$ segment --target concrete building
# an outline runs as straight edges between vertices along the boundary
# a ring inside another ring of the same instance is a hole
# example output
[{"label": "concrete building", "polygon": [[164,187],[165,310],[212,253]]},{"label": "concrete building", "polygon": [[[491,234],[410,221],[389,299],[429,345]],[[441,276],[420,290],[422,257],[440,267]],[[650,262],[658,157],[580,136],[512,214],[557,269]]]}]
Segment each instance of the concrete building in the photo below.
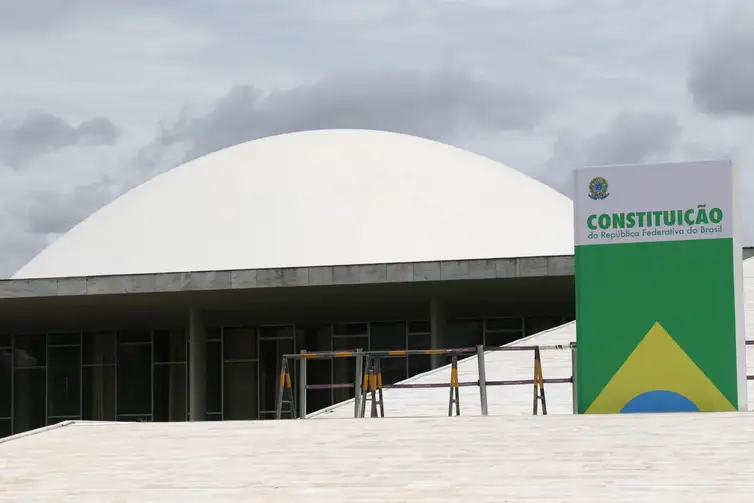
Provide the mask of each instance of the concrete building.
[{"label": "concrete building", "polygon": [[[505,344],[574,319],[571,200],[546,186],[496,162],[449,146],[410,136],[373,131],[335,130],[280,135],[226,149],[180,166],[128,192],[61,237],[0,286],[0,437],[68,420],[129,421],[241,420],[273,417],[280,355],[304,350],[435,348]],[[391,360],[382,371],[389,384],[446,364],[441,357],[415,356]],[[352,382],[354,371],[349,362],[317,361],[308,367],[309,384]],[[311,390],[307,410],[315,411],[352,397],[352,389]]]}]

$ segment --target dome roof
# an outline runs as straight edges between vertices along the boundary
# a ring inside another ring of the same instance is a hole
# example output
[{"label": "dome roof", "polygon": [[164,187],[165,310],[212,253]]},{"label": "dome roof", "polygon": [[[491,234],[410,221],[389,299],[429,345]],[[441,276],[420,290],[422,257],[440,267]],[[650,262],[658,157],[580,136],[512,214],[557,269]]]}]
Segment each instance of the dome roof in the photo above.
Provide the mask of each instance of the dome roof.
[{"label": "dome roof", "polygon": [[545,185],[499,163],[452,146],[408,135],[364,130],[320,130],[274,136],[231,147],[191,161],[138,186],[88,217],[21,268],[12,278],[84,276],[189,271],[268,268],[560,255],[573,254],[572,202],[568,198]]}]

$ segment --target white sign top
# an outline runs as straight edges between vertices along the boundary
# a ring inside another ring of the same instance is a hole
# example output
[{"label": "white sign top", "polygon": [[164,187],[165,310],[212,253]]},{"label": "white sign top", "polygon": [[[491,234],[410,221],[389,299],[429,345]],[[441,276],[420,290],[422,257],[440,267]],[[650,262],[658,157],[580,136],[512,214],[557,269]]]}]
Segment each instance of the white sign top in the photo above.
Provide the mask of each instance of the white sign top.
[{"label": "white sign top", "polygon": [[738,217],[733,214],[737,177],[732,162],[724,160],[578,169],[575,173],[574,208],[575,244],[578,245],[730,238],[736,236]]}]

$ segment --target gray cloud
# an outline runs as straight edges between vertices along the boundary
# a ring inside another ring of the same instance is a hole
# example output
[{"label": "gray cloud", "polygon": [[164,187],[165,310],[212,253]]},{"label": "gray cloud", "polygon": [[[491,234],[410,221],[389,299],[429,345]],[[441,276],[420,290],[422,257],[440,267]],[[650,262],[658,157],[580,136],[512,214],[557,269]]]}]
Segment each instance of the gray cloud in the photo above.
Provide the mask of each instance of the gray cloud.
[{"label": "gray cloud", "polygon": [[0,161],[14,168],[23,168],[33,159],[73,145],[86,146],[111,145],[117,141],[119,134],[117,129],[112,122],[105,118],[100,117],[88,120],[75,127],[62,119],[50,114],[32,114],[17,122],[0,124]]},{"label": "gray cloud", "polygon": [[607,130],[589,140],[585,145],[586,159],[587,164],[596,165],[624,164],[639,163],[653,157],[667,154],[680,134],[681,129],[675,117],[660,113],[629,113],[625,112],[618,115]]},{"label": "gray cloud", "polygon": [[754,15],[750,13],[743,13],[735,20],[731,20],[722,27],[715,30],[696,49],[692,57],[687,85],[696,105],[700,110],[717,115],[754,115],[754,40]]},{"label": "gray cloud", "polygon": [[675,118],[668,114],[644,112],[623,112],[618,114],[604,131],[584,140],[568,134],[559,137],[553,147],[553,153],[544,171],[537,177],[569,196],[572,192],[571,181],[572,171],[576,168],[592,165],[606,165],[631,164],[652,161],[666,160],[673,148],[681,132],[681,128]]},{"label": "gray cloud", "polygon": [[233,87],[206,115],[192,116],[185,112],[173,126],[164,128],[153,143],[141,153],[140,163],[150,166],[176,154],[179,161],[185,161],[242,142],[276,134],[325,128],[361,128],[406,133],[447,142],[462,135],[515,130],[528,130],[537,125],[550,110],[548,100],[521,89],[474,78],[464,72],[446,69],[428,73],[400,71],[365,72],[354,74],[337,74],[313,84],[267,94],[252,86]]},{"label": "gray cloud", "polygon": [[111,200],[115,195],[110,189],[110,180],[105,178],[96,182],[76,187],[70,193],[61,193],[53,191],[34,191],[26,197],[22,208],[28,228],[34,234],[59,234],[67,231]]}]

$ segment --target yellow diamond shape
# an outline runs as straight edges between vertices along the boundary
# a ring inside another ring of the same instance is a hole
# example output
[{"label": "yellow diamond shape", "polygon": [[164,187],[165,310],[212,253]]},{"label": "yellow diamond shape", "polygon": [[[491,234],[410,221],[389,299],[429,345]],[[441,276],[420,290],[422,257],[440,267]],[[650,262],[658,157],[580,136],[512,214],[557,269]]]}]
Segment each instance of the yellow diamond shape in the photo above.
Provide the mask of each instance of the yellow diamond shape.
[{"label": "yellow diamond shape", "polygon": [[659,390],[669,391],[680,394],[693,402],[700,411],[736,411],[735,407],[717,388],[659,323],[655,323],[635,349],[588,408],[585,413],[619,413],[630,400],[643,393]]}]

